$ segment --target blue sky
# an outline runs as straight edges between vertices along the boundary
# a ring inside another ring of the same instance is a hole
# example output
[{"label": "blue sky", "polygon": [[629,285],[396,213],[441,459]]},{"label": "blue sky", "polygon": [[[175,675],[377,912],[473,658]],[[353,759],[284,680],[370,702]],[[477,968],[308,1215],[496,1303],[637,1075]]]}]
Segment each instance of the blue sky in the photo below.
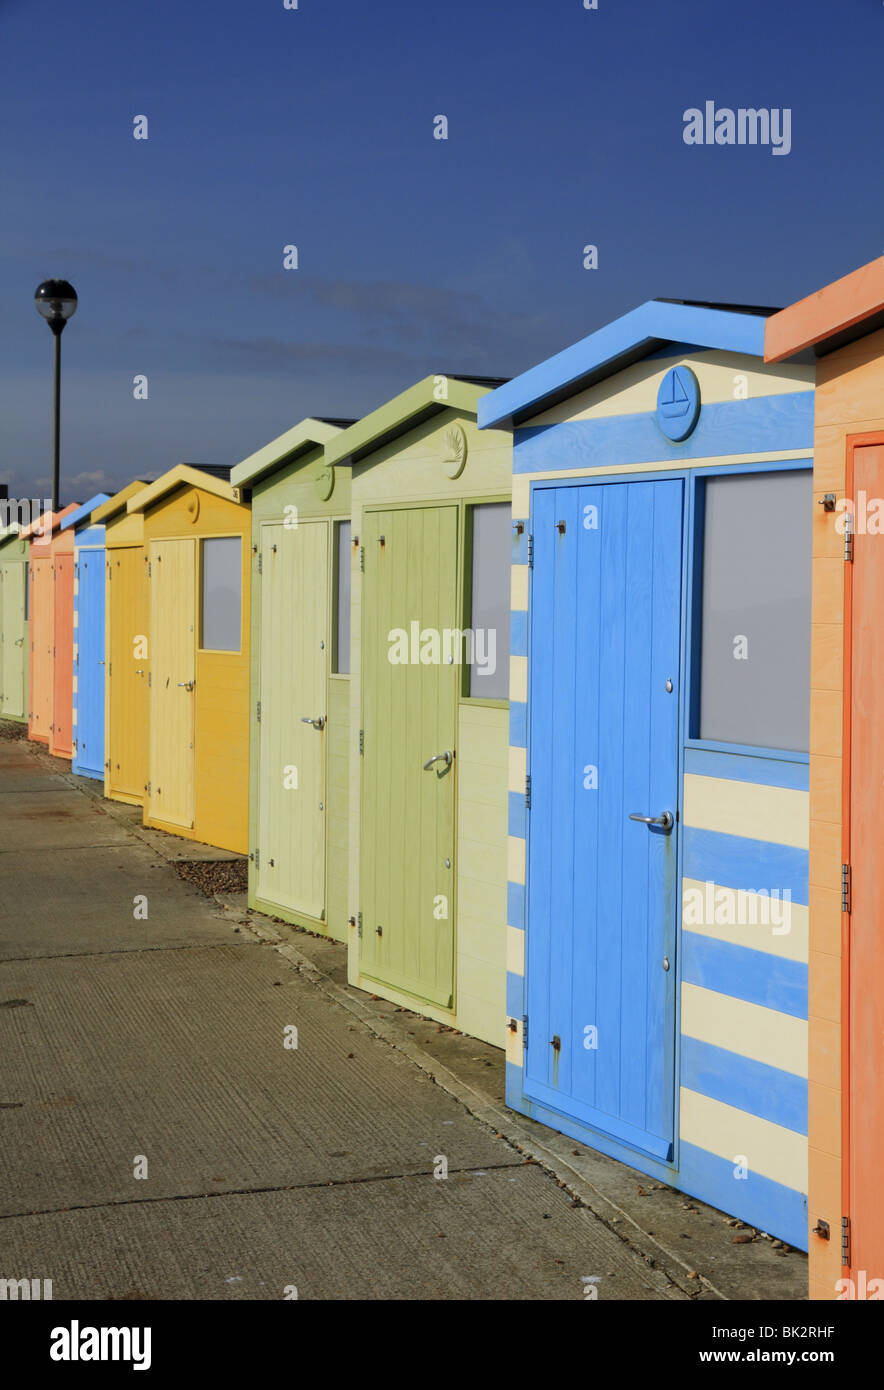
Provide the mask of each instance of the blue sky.
[{"label": "blue sky", "polygon": [[[576,0],[301,0],[295,12],[278,0],[151,0],[151,4],[0,0],[0,476],[14,496],[45,496],[51,460],[50,334],[32,306],[34,288],[49,275],[69,278],[81,304],[63,339],[62,501],[79,500],[186,460],[232,464],[309,414],[359,416],[432,370],[515,375],[653,295],[784,305],[884,252],[881,65],[884,5],[876,0],[743,0],[739,5],[713,0],[599,0],[596,12]],[[762,147],[687,146],[682,139],[684,110],[705,103],[792,109],[792,150],[783,158]],[[298,245],[299,270],[283,270],[284,245]],[[150,398],[134,401],[132,378],[147,374]],[[599,269],[583,269],[582,247],[599,246]],[[134,116],[148,116],[149,140],[133,140]],[[432,138],[437,114],[449,118],[448,141]]]}]

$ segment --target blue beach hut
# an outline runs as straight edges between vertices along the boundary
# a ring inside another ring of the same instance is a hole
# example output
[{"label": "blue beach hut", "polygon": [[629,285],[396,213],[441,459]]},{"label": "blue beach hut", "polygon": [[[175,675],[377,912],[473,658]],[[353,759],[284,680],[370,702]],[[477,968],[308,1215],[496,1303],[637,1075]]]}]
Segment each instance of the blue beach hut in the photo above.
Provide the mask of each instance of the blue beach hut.
[{"label": "blue beach hut", "polygon": [[105,675],[105,527],[92,522],[92,512],[111,499],[107,493],[99,493],[65,518],[61,529],[74,530],[73,654],[72,713],[73,730],[72,772],[102,781],[104,776]]},{"label": "blue beach hut", "polygon": [[511,1107],[792,1244],[806,1249],[809,671],[814,368],[801,363],[768,367],[763,362],[766,309],[654,299],[478,400],[479,427],[513,431],[513,545],[510,689],[507,1102]]}]

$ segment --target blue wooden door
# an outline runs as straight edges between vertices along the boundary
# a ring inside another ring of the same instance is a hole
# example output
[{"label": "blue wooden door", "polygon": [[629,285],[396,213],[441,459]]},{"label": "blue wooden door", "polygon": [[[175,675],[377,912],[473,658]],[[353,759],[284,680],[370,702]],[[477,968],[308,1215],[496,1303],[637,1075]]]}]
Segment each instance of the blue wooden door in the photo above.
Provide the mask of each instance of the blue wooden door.
[{"label": "blue wooden door", "polygon": [[[531,782],[527,874],[527,1045],[524,1087],[526,1096],[642,1153],[666,1161],[673,1153],[678,802],[678,725],[683,485],[680,479],[539,489],[534,493],[528,751]],[[675,818],[671,829],[629,818],[633,815],[659,817],[665,810]]]},{"label": "blue wooden door", "polygon": [[77,723],[74,767],[77,772],[99,778],[103,776],[104,761],[105,687],[105,552],[100,549],[80,551],[78,561],[77,646],[78,652],[75,672],[77,679]]}]

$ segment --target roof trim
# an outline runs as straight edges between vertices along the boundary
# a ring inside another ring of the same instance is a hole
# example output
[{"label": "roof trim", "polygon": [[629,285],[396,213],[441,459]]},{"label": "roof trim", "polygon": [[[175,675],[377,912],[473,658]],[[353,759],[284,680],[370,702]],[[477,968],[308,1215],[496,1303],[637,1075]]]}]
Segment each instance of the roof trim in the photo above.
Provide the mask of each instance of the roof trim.
[{"label": "roof trim", "polygon": [[231,483],[235,486],[250,486],[266,475],[291,463],[299,456],[317,447],[322,448],[343,431],[344,426],[332,424],[317,417],[306,417],[295,426],[234,466],[231,472]]},{"label": "roof trim", "polygon": [[53,534],[60,526],[63,519],[78,509],[79,504],[73,503],[55,513],[45,512],[21,531],[21,537],[46,541],[47,536],[47,522],[48,524],[48,535]]},{"label": "roof trim", "polygon": [[513,426],[653,352],[667,342],[687,342],[703,347],[763,357],[766,315],[742,309],[719,309],[652,299],[615,320],[570,347],[535,366],[485,397],[478,409],[479,428]]},{"label": "roof trim", "polygon": [[[488,394],[489,388],[450,375],[434,374],[426,377],[341,432],[325,449],[326,465],[356,463],[392,440],[446,409],[460,410],[476,416],[480,398]],[[438,393],[441,380],[446,384],[445,399],[440,399]]]},{"label": "roof trim", "polygon": [[60,530],[64,531],[79,526],[85,519],[91,524],[91,513],[99,506],[110,500],[110,495],[102,492],[96,495],[87,502],[82,504],[62,521]]},{"label": "roof trim", "polygon": [[788,307],[767,321],[764,362],[780,362],[811,347],[819,357],[884,326],[884,257],[879,257]]},{"label": "roof trim", "polygon": [[182,486],[195,487],[205,492],[235,503],[240,502],[239,491],[224,481],[185,464],[179,464],[133,495],[127,502],[127,513],[146,512],[162,498]]},{"label": "roof trim", "polygon": [[135,479],[93,511],[91,520],[95,524],[103,524],[125,510],[128,499],[148,486],[147,481]]}]

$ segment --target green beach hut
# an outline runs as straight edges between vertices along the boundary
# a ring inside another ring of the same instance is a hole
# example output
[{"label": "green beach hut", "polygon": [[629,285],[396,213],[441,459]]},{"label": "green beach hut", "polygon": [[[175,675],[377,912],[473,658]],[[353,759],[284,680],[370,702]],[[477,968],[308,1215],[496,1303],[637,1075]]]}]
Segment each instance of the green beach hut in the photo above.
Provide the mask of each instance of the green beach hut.
[{"label": "green beach hut", "polygon": [[347,940],[348,808],[350,733],[349,625],[351,557],[349,468],[328,466],[325,449],[351,421],[308,418],[234,467],[230,482],[252,500],[250,781],[249,806],[249,903],[252,908],[343,941]]},{"label": "green beach hut", "polygon": [[28,576],[29,542],[19,536],[19,526],[14,523],[0,529],[0,718],[26,723],[28,715]]}]

